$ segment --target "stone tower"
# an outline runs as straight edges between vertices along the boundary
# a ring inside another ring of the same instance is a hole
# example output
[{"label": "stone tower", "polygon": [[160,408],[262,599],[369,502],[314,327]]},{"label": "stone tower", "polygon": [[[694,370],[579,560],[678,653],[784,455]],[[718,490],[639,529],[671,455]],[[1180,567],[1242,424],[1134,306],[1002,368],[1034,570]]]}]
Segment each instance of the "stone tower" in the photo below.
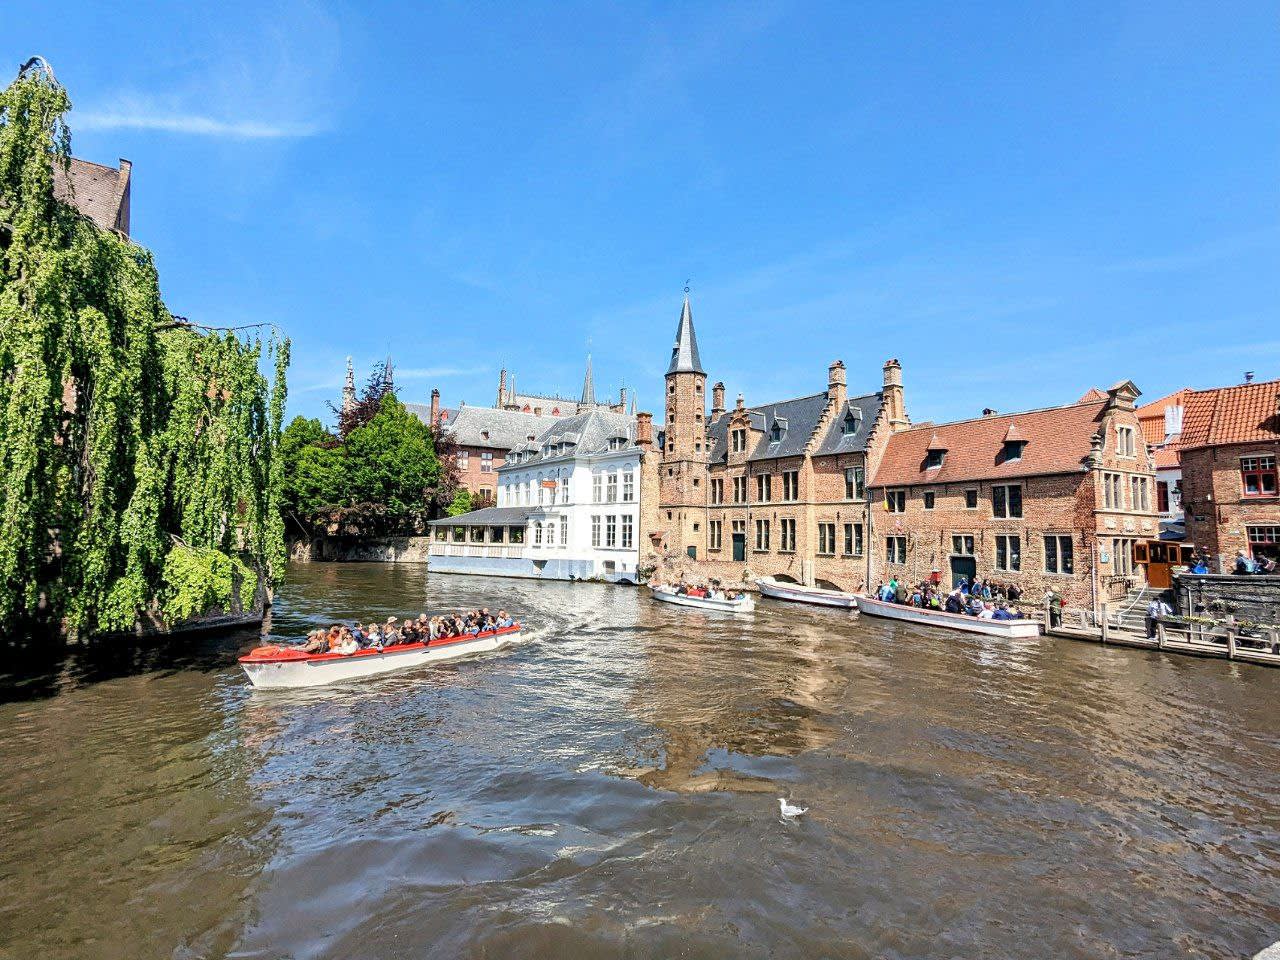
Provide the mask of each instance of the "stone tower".
[{"label": "stone tower", "polygon": [[666,547],[704,559],[708,456],[705,417],[705,394],[706,374],[701,365],[689,299],[686,293],[666,377],[665,415],[663,427],[665,433],[660,471],[659,525],[665,532]]}]

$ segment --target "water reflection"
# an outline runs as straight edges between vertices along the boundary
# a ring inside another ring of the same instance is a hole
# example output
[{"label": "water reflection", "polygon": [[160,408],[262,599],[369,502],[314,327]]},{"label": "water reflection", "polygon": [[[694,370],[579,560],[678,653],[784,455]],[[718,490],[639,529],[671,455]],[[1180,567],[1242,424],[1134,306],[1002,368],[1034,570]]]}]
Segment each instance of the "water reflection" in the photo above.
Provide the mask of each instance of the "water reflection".
[{"label": "water reflection", "polygon": [[[1279,671],[1039,640],[1012,645],[765,601],[753,618],[716,618],[652,603],[631,588],[434,577],[413,566],[318,564],[294,568],[269,630],[292,638],[321,623],[488,605],[521,611],[532,629],[520,647],[484,658],[346,686],[296,691],[250,691],[233,660],[256,637],[61,660],[36,683],[10,684],[0,710],[5,825],[0,860],[0,956],[145,957],[638,956],[1047,956],[1243,956],[1277,938],[1280,804]],[[776,796],[802,797],[812,810],[800,823],[778,823]]]}]

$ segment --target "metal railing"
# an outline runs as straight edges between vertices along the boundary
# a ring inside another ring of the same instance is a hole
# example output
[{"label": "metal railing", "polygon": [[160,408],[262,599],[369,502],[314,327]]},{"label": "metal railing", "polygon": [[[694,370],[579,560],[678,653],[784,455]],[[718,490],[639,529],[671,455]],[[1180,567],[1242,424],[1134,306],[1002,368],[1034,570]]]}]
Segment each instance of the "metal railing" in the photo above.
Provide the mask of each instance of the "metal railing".
[{"label": "metal railing", "polygon": [[521,559],[525,556],[523,544],[484,544],[454,543],[433,541],[429,546],[428,556],[437,556],[487,558]]}]

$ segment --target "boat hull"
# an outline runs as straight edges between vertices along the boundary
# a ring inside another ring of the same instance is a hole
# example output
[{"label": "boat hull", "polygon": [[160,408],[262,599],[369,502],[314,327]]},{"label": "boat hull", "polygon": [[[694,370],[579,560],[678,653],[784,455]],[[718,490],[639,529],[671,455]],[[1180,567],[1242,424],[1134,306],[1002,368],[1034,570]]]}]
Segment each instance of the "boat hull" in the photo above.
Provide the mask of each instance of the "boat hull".
[{"label": "boat hull", "polygon": [[770,578],[763,578],[755,581],[763,596],[776,599],[844,609],[857,609],[857,595],[839,591],[808,587],[802,585],[781,583]]},{"label": "boat hull", "polygon": [[418,643],[395,646],[382,651],[363,650],[348,656],[333,653],[308,655],[286,648],[261,647],[239,661],[253,685],[260,688],[301,688],[354,680],[494,651],[519,641],[522,628],[515,626],[504,630],[470,637],[438,640],[428,644]]},{"label": "boat hull", "polygon": [[866,614],[936,627],[1006,638],[1028,638],[1040,636],[1040,624],[1032,620],[991,620],[891,603],[860,595],[857,599],[859,611]]},{"label": "boat hull", "polygon": [[695,597],[678,594],[672,591],[660,590],[650,588],[654,599],[665,603],[716,612],[739,613],[748,613],[754,611],[755,607],[754,600],[748,596],[744,596],[734,601]]}]

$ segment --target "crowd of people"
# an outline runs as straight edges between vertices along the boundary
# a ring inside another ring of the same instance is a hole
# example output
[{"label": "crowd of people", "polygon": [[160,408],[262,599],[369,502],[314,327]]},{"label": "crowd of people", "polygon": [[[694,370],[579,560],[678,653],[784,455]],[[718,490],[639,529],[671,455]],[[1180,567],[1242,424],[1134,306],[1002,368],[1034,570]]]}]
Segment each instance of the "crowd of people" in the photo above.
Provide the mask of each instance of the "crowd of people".
[{"label": "crowd of people", "polygon": [[961,579],[955,588],[948,591],[939,583],[924,581],[913,587],[895,578],[877,588],[876,596],[881,601],[957,614],[964,614],[982,619],[1005,620],[1023,619],[1023,615],[1010,605],[1021,599],[1022,593],[1018,586],[976,578],[971,582],[967,577]]},{"label": "crowd of people", "polygon": [[381,650],[395,646],[477,635],[511,627],[516,623],[503,608],[492,614],[486,607],[466,612],[429,617],[424,613],[415,619],[411,617],[402,621],[392,615],[383,624],[373,620],[367,624],[357,622],[352,625],[336,623],[325,629],[312,630],[301,646],[302,652],[310,654],[327,653],[350,655],[365,649]]},{"label": "crowd of people", "polygon": [[703,585],[694,585],[681,578],[674,583],[668,584],[658,581],[652,582],[651,587],[656,590],[668,590],[682,596],[717,600],[736,601],[745,595],[741,592],[723,589],[719,580],[713,579]]},{"label": "crowd of people", "polygon": [[1256,559],[1248,556],[1243,550],[1238,550],[1234,565],[1234,573],[1238,575],[1275,575],[1280,570],[1280,566],[1275,559],[1264,555]]}]

